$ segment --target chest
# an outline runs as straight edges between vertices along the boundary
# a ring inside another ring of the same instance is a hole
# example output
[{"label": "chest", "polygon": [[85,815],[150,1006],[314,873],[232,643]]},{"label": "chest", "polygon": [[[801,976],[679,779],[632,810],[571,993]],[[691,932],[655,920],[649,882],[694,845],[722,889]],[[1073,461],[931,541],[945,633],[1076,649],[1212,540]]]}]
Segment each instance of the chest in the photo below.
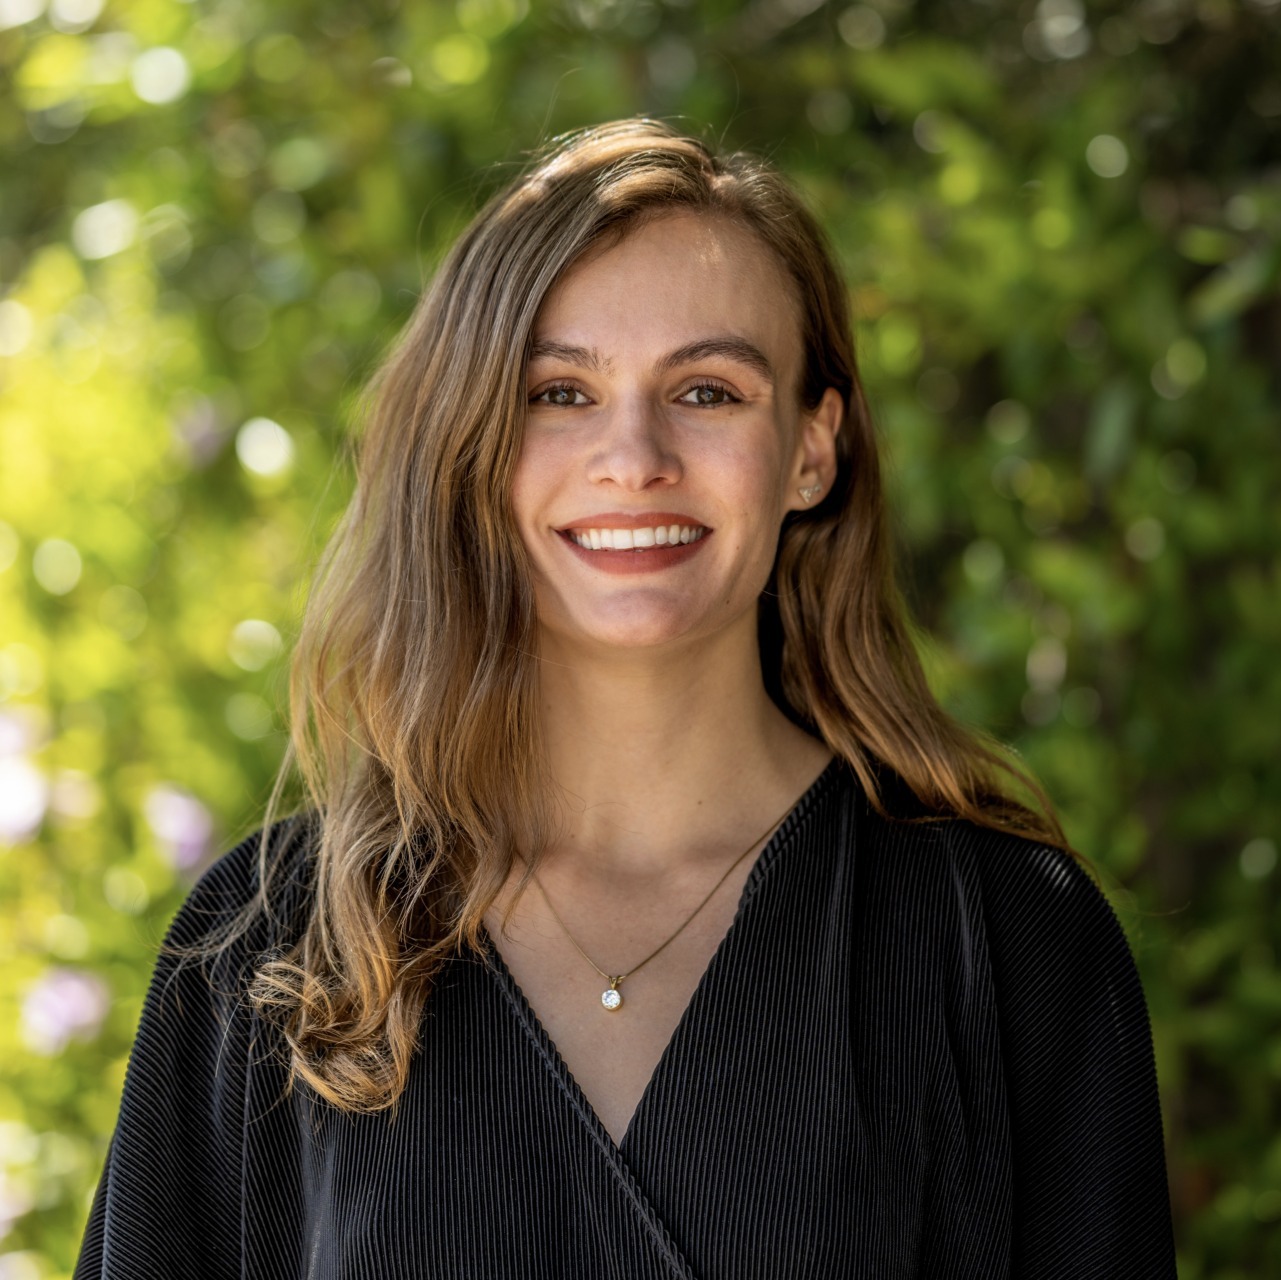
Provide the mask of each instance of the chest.
[{"label": "chest", "polygon": [[[712,898],[692,915],[687,897],[620,910],[612,921],[584,919],[584,943],[578,943],[537,890],[524,895],[504,932],[497,909],[485,921],[497,951],[557,1054],[615,1143],[621,1144],[629,1124],[692,999],[731,926],[749,868],[745,866],[720,886]],[[611,984],[606,976],[623,976],[616,989],[622,1001],[611,1010],[601,1000]]]},{"label": "chest", "polygon": [[[281,1186],[297,1186],[298,1226],[251,1216],[250,1273],[331,1280],[519,1277],[530,1280],[609,1275],[641,1280],[910,1280],[939,1276],[1008,1276],[1011,1191],[1006,1110],[993,1010],[979,981],[962,1009],[949,1004],[947,974],[981,964],[981,951],[957,951],[944,940],[947,882],[913,909],[899,879],[884,888],[852,875],[822,831],[791,846],[748,887],[726,885],[734,909],[714,901],[669,948],[620,984],[625,1003],[611,1014],[599,1004],[604,982],[549,915],[486,920],[494,953],[452,960],[433,993],[398,1113],[348,1117],[305,1105],[305,1091],[279,1106],[276,1081],[248,1098],[247,1203],[281,1203]],[[607,973],[643,958],[665,934],[642,904],[588,924],[580,943]]]},{"label": "chest", "polygon": [[[957,1217],[967,1242],[997,1226],[1006,1187],[999,1179],[957,1177],[973,1155],[965,1143],[992,1136],[966,1123],[966,1116],[992,1111],[969,1100],[938,1110],[959,1085],[934,1041],[921,1039],[918,1001],[887,1000],[882,939],[860,958],[834,938],[739,926],[729,928],[701,975],[685,971],[695,987],[664,1046],[651,1015],[607,1039],[565,1033],[574,1024],[612,1027],[644,1000],[645,988],[612,1014],[599,1007],[600,977],[577,979],[578,1005],[557,990],[546,965],[526,971],[552,1023],[561,1010],[563,1053],[507,968],[461,961],[437,991],[400,1113],[340,1119],[326,1113],[296,1116],[302,1151],[308,1276],[321,1280],[495,1277],[627,1276],[636,1280],[911,1280],[953,1272],[924,1268],[932,1200],[960,1192],[980,1199]],[[639,1096],[619,1054],[647,1049],[660,1055]],[[277,1195],[279,1158],[250,1158],[251,1176],[266,1180],[252,1195]],[[614,1142],[601,1132],[616,1105],[635,1113]],[[282,1123],[286,1110],[262,1106],[265,1127]],[[275,1250],[280,1232],[273,1229],[254,1249]],[[1004,1274],[994,1260],[966,1277]]]}]

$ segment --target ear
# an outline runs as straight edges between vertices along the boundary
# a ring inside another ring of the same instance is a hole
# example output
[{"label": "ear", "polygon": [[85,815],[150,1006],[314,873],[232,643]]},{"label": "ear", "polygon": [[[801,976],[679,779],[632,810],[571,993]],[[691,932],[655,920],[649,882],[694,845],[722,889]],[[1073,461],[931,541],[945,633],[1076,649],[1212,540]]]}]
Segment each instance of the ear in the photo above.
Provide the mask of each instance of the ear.
[{"label": "ear", "polygon": [[[786,510],[803,510],[814,507],[831,490],[837,472],[836,440],[844,418],[844,405],[839,392],[830,386],[825,391],[816,409],[802,417],[800,437],[795,450],[785,505]],[[808,502],[802,494],[802,489],[811,494]]]}]

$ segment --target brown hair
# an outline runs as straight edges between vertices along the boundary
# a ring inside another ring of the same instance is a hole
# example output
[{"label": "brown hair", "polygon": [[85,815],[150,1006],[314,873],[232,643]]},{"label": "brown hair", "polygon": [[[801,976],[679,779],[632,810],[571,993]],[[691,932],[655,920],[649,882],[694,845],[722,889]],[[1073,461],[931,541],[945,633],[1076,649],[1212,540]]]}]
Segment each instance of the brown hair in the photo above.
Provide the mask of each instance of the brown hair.
[{"label": "brown hair", "polygon": [[404,1085],[433,978],[449,955],[480,944],[481,919],[507,877],[517,846],[538,858],[554,822],[535,712],[534,614],[526,561],[507,501],[526,409],[525,366],[536,314],[549,289],[585,251],[675,208],[724,217],[760,236],[796,287],[805,361],[798,395],[809,410],[833,386],[845,400],[836,484],[815,508],[788,516],[760,614],[761,655],[770,691],[786,712],[847,761],[878,808],[883,773],[899,775],[928,815],[959,817],[1067,848],[1044,794],[993,742],[952,721],[936,703],[922,674],[893,575],[876,440],[855,364],[847,292],[821,228],[773,167],[745,153],[723,155],[659,122],[636,118],[556,138],[518,178],[489,200],[456,242],[368,391],[354,496],[322,559],[290,668],[291,743],[270,798],[260,851],[263,909],[270,877],[267,836],[287,779],[296,766],[316,809],[311,895],[298,941],[259,965],[250,998],[283,1032],[297,1078],[338,1107],[371,1111],[395,1104]]}]

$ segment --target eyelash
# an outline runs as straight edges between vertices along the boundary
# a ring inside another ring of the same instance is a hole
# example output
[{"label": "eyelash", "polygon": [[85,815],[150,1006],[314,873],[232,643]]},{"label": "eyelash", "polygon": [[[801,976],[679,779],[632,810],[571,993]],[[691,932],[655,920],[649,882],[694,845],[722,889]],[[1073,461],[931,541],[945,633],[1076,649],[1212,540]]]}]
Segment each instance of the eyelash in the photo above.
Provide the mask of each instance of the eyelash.
[{"label": "eyelash", "polygon": [[[723,408],[730,404],[742,403],[740,397],[736,396],[727,385],[713,379],[704,379],[693,383],[684,388],[680,394],[683,396],[705,387],[720,391],[727,397],[726,401],[717,404],[703,405],[688,405],[687,407],[707,409]],[[576,384],[564,381],[551,383],[530,399],[530,403],[540,402],[543,397],[554,391],[563,390],[584,394]],[[580,407],[569,405],[549,405],[549,407],[563,408]]]}]

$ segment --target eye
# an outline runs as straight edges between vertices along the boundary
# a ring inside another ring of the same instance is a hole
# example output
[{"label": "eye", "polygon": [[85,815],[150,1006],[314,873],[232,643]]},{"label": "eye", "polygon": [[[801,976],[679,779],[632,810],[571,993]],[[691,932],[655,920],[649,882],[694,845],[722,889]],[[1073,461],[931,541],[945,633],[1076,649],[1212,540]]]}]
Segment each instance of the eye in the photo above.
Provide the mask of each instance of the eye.
[{"label": "eye", "polygon": [[[703,408],[721,407],[742,402],[723,383],[705,381],[692,385],[682,393],[680,399],[684,403]],[[695,400],[685,399],[694,394]]]},{"label": "eye", "polygon": [[[553,407],[572,407],[576,405],[575,397],[583,395],[579,389],[570,383],[555,383],[545,388],[530,398],[530,404],[541,402]],[[584,403],[588,399],[583,396]]]}]

